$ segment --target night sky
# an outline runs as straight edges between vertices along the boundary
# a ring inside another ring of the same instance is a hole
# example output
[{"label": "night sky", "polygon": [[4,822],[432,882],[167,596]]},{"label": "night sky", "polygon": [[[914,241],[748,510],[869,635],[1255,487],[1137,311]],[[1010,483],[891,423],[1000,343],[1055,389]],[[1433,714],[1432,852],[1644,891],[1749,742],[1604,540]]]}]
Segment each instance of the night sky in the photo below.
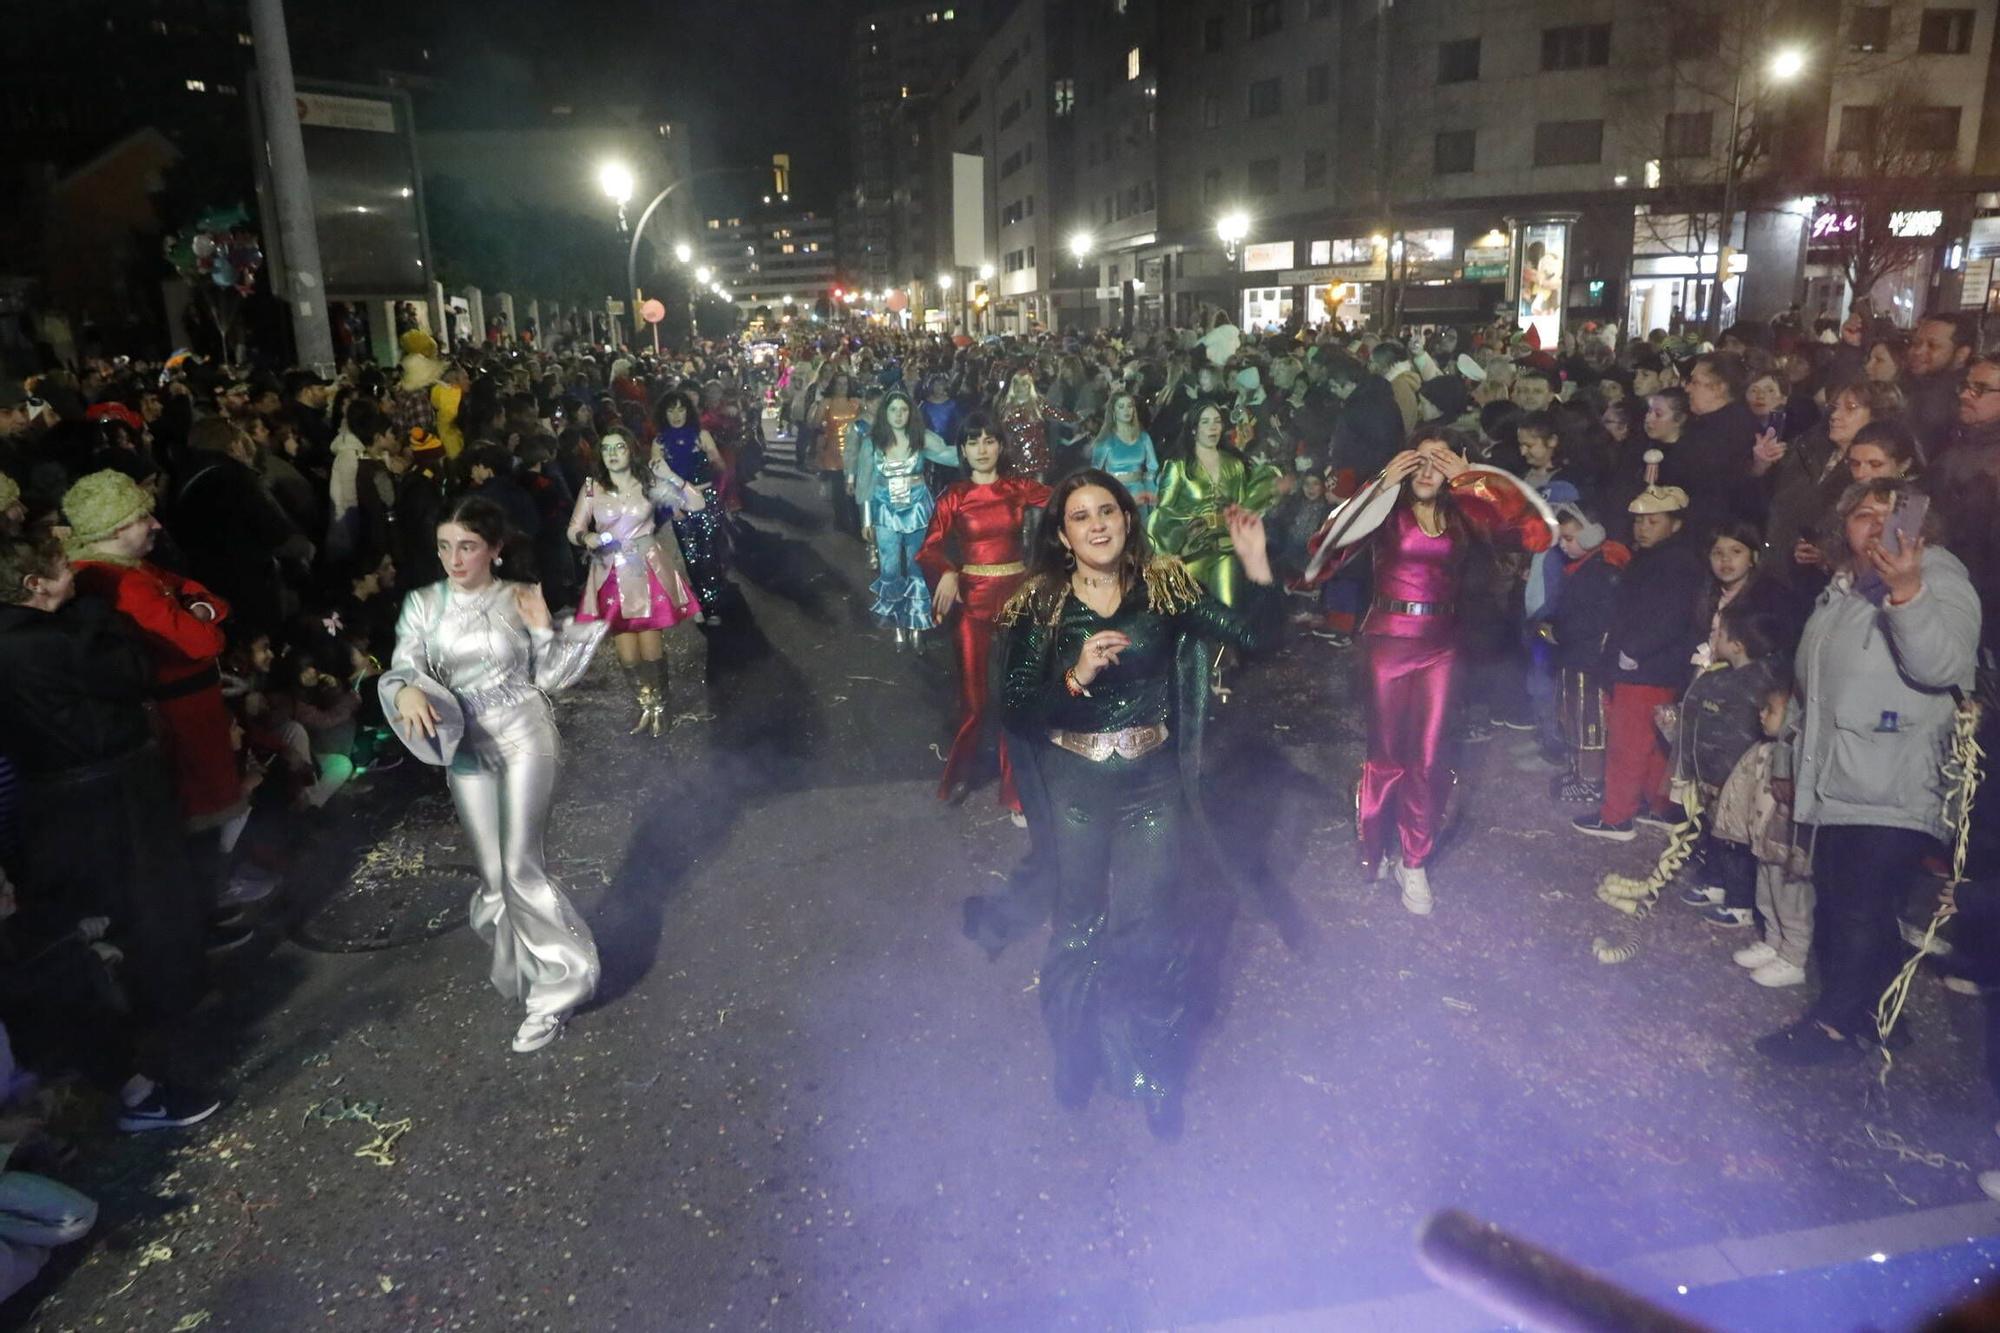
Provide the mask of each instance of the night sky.
[{"label": "night sky", "polygon": [[[458,5],[430,17],[434,67],[449,87],[432,109],[432,119],[503,120],[517,107],[569,103],[582,110],[593,102],[638,103],[691,129],[695,167],[767,162],[776,151],[793,155],[795,203],[829,211],[846,175],[846,119],[842,112],[843,55],[849,14],[865,6],[861,0],[705,0],[567,0],[563,3],[488,0],[472,24]],[[705,210],[728,207],[730,192],[756,189],[749,180],[713,183],[701,199]]]}]

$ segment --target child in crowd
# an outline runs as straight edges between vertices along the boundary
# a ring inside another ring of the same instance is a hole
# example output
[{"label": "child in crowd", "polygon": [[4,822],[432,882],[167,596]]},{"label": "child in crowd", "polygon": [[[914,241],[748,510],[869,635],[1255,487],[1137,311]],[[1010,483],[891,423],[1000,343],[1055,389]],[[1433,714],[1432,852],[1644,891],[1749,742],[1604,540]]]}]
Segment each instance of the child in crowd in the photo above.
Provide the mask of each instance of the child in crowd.
[{"label": "child in crowd", "polygon": [[1804,985],[1813,929],[1814,891],[1810,878],[1810,855],[1794,843],[1791,813],[1791,750],[1797,724],[1790,680],[1774,669],[1759,710],[1761,737],[1739,761],[1717,796],[1714,825],[1716,838],[1746,845],[1756,864],[1755,910],[1763,938],[1735,952],[1733,961],[1751,971],[1751,979],[1763,987],[1778,988]]},{"label": "child in crowd", "polygon": [[1323,477],[1316,473],[1308,473],[1297,479],[1292,488],[1273,508],[1266,521],[1273,569],[1281,579],[1293,580],[1302,575],[1310,556],[1306,543],[1319,531],[1331,510]]},{"label": "child in crowd", "polygon": [[1521,462],[1519,474],[1530,486],[1547,496],[1551,484],[1565,479],[1559,461],[1562,451],[1561,428],[1554,414],[1546,410],[1539,410],[1522,415],[1515,426],[1515,439]]},{"label": "child in crowd", "polygon": [[1696,675],[1674,717],[1675,786],[1687,808],[1701,812],[1706,884],[1691,885],[1682,895],[1711,924],[1727,928],[1747,927],[1754,919],[1756,863],[1745,840],[1728,841],[1715,836],[1712,812],[1718,793],[1746,752],[1764,736],[1761,714],[1775,677],[1774,662],[1783,648],[1780,622],[1773,614],[1738,603],[1721,611],[1709,644],[1711,662]]},{"label": "child in crowd", "polygon": [[1593,804],[1602,800],[1605,762],[1605,721],[1602,664],[1621,573],[1632,557],[1625,545],[1608,539],[1604,527],[1577,504],[1558,507],[1558,543],[1565,561],[1560,597],[1537,628],[1538,635],[1554,645],[1557,674],[1558,725],[1566,757],[1565,770],[1552,783],[1552,794],[1560,801]]},{"label": "child in crowd", "polygon": [[358,697],[338,674],[323,669],[317,653],[302,645],[290,649],[280,663],[277,672],[291,698],[293,715],[308,735],[316,780],[303,792],[302,803],[318,809],[354,776],[353,752],[357,729]]}]

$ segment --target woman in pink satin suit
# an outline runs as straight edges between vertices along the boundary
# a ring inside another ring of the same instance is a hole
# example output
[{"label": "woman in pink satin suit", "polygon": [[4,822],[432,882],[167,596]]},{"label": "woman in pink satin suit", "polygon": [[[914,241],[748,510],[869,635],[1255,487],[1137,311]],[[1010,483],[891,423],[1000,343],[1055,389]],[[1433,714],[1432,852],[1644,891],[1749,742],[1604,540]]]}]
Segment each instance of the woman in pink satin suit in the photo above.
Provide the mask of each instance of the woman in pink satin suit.
[{"label": "woman in pink satin suit", "polygon": [[1373,600],[1362,628],[1368,708],[1367,751],[1356,794],[1357,837],[1362,864],[1384,878],[1393,872],[1406,910],[1428,916],[1434,905],[1425,867],[1436,846],[1451,778],[1443,753],[1458,659],[1458,605],[1469,542],[1482,539],[1540,551],[1551,545],[1554,527],[1521,484],[1504,472],[1467,463],[1455,449],[1453,433],[1426,426],[1388,466],[1377,485],[1401,489],[1392,511],[1372,533]]}]

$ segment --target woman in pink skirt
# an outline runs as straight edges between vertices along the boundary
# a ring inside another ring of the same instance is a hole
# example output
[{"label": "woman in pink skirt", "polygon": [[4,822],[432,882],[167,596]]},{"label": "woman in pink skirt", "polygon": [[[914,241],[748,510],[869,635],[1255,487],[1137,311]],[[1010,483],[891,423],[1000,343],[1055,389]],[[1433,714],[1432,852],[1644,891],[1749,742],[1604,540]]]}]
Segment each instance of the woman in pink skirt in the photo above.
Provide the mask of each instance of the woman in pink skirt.
[{"label": "woman in pink skirt", "polygon": [[608,621],[619,667],[635,687],[640,716],[630,734],[649,730],[654,737],[661,736],[669,682],[661,632],[701,612],[671,527],[659,523],[658,512],[690,513],[704,508],[704,497],[659,460],[638,459],[626,437],[612,432],[599,441],[596,474],[585,482],[567,531],[571,542],[588,551],[591,569],[576,617],[577,622]]}]

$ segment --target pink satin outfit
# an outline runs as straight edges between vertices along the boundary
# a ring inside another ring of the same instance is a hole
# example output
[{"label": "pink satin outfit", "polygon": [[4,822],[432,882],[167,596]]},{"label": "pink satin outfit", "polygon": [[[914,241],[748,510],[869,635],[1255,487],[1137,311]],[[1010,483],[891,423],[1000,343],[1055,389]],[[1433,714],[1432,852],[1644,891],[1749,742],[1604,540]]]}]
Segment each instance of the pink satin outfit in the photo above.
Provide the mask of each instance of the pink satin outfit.
[{"label": "pink satin outfit", "polygon": [[700,605],[691,588],[679,547],[671,529],[660,531],[656,517],[656,504],[670,501],[669,488],[656,487],[652,496],[625,497],[590,481],[579,497],[570,523],[572,533],[588,529],[616,540],[608,549],[591,540],[588,581],[576,615],[578,622],[607,621],[613,634],[667,629],[700,612]]},{"label": "pink satin outfit", "polygon": [[1545,524],[1515,494],[1472,472],[1450,483],[1450,500],[1464,523],[1432,536],[1423,531],[1406,499],[1372,536],[1374,599],[1362,628],[1368,699],[1367,751],[1356,795],[1357,840],[1363,864],[1373,866],[1387,850],[1397,850],[1404,866],[1423,867],[1432,855],[1441,832],[1452,776],[1444,755],[1457,672],[1462,579],[1465,532],[1482,539],[1513,537],[1528,550],[1547,547]]}]

